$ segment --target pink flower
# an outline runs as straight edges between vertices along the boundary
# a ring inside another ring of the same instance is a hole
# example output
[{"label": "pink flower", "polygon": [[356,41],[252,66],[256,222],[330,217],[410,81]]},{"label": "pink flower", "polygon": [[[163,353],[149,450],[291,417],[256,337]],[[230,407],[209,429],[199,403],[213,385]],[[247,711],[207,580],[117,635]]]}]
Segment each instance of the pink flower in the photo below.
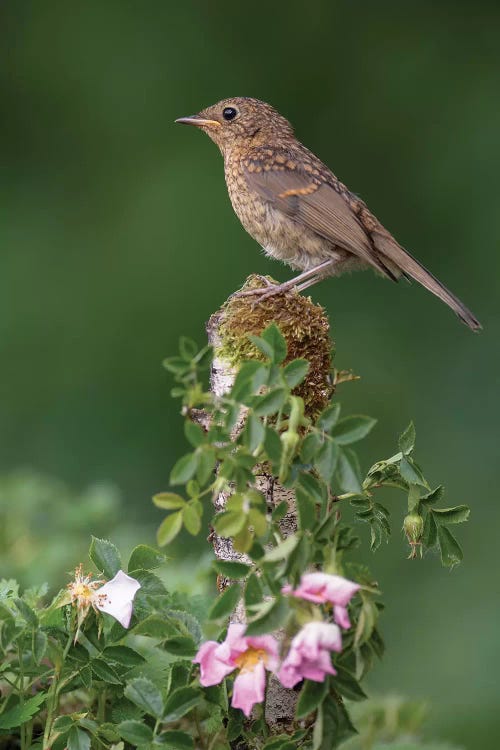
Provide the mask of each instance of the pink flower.
[{"label": "pink flower", "polygon": [[265,673],[266,669],[275,673],[278,665],[278,644],[272,636],[244,636],[245,626],[238,624],[229,624],[225,641],[220,644],[214,641],[208,641],[201,646],[193,661],[200,665],[200,684],[205,687],[220,683],[229,673],[238,668],[239,672],[234,681],[232,701],[232,706],[241,709],[248,718],[254,705],[264,700],[266,678]]},{"label": "pink flower", "polygon": [[340,652],[342,647],[341,634],[339,627],[335,624],[313,621],[306,624],[293,639],[288,653],[281,666],[278,677],[282,685],[287,688],[291,688],[303,679],[307,679],[318,682],[323,682],[327,673],[335,676],[336,672],[331,662],[330,651]]},{"label": "pink flower", "polygon": [[359,584],[353,582],[340,576],[317,572],[303,574],[298,588],[294,590],[288,585],[282,589],[283,593],[318,604],[329,602],[334,605],[334,619],[342,628],[350,628],[350,622],[347,610],[347,605],[352,597],[360,588]]}]

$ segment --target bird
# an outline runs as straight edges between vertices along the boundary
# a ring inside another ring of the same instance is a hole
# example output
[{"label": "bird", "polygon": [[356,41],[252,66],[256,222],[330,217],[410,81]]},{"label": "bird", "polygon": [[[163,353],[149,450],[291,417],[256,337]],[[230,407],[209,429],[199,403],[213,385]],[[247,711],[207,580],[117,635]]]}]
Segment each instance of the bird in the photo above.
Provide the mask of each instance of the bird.
[{"label": "bird", "polygon": [[482,327],[472,312],[428,270],[396,241],[392,235],[370,211],[364,201],[348,189],[320,159],[296,138],[291,123],[268,103],[249,97],[235,97],[222,100],[191,116],[179,118],[174,122],[194,126],[205,132],[219,148],[223,157],[226,184],[233,208],[244,228],[262,247],[267,255],[283,262],[301,273],[287,281],[277,285],[266,281],[266,285],[239,294],[256,295],[259,300],[295,288],[300,292],[328,276],[338,276],[347,271],[369,268],[396,282],[402,277],[415,280],[449,306],[472,331],[479,331]]}]

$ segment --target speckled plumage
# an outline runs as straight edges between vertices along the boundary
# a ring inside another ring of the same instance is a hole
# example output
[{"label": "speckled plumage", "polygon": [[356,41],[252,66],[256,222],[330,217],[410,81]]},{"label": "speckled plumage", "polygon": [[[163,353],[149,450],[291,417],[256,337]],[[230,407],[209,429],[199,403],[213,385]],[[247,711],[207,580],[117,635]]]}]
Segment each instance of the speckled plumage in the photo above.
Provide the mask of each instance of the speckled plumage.
[{"label": "speckled plumage", "polygon": [[[310,151],[296,139],[291,124],[271,106],[256,99],[239,97],[221,101],[192,117],[182,118],[177,121],[199,126],[219,147],[224,159],[225,175],[229,196],[234,209],[245,229],[263,248],[267,254],[303,272],[296,279],[285,283],[289,287],[296,281],[300,290],[327,276],[338,275],[347,270],[370,267],[395,281],[402,275],[416,280],[446,303],[473,331],[482,328],[470,310],[404,249],[397,242],[369,210],[364,202],[356,196]],[[265,290],[266,296],[274,292]]]}]

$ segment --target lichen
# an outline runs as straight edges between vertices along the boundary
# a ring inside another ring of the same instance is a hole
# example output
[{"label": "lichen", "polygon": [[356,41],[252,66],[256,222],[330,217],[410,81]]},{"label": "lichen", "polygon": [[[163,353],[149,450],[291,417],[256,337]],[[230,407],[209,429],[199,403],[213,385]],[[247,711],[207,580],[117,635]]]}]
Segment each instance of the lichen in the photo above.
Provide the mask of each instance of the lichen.
[{"label": "lichen", "polygon": [[[329,333],[329,323],[324,309],[293,289],[260,301],[254,296],[231,296],[216,315],[218,319],[218,331],[221,342],[215,353],[235,367],[244,359],[263,359],[262,355],[249,339],[249,335],[260,335],[269,324],[276,322],[286,340],[288,349],[286,363],[297,358],[304,358],[311,364],[305,380],[293,391],[303,398],[307,415],[313,418],[327,405],[333,392],[331,377],[333,346]],[[250,275],[241,290],[256,288],[263,286],[263,276]],[[270,277],[264,277],[272,284],[279,283]]]}]

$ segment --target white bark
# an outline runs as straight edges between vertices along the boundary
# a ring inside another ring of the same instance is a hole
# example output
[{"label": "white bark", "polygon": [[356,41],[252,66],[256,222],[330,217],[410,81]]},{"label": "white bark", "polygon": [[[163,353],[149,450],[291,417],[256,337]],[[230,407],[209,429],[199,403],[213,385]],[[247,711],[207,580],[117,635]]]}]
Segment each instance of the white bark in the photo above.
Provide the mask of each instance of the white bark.
[{"label": "white bark", "polygon": [[[273,733],[285,731],[292,728],[297,697],[297,693],[292,690],[283,688],[275,676],[271,675],[267,688],[265,714],[266,721]],[[293,491],[284,487],[262,467],[258,467],[256,474],[256,486],[264,495],[270,510],[286,499],[289,511],[279,524],[285,536],[295,531],[297,527],[295,496]],[[237,369],[227,361],[216,356],[214,359],[211,374],[211,389],[215,395],[220,396],[229,391],[233,384]],[[215,554],[220,560],[251,562],[245,555],[234,550],[231,540],[220,537],[214,533],[212,537]],[[216,352],[221,344],[219,330],[224,314],[223,309],[212,316],[207,326],[208,340]],[[223,510],[229,494],[221,492],[214,502],[217,511]],[[244,608],[241,601],[232,621],[244,622]],[[244,424],[244,413],[235,428],[235,435],[241,430]],[[226,579],[219,579],[219,589],[222,590],[231,582]]]}]

